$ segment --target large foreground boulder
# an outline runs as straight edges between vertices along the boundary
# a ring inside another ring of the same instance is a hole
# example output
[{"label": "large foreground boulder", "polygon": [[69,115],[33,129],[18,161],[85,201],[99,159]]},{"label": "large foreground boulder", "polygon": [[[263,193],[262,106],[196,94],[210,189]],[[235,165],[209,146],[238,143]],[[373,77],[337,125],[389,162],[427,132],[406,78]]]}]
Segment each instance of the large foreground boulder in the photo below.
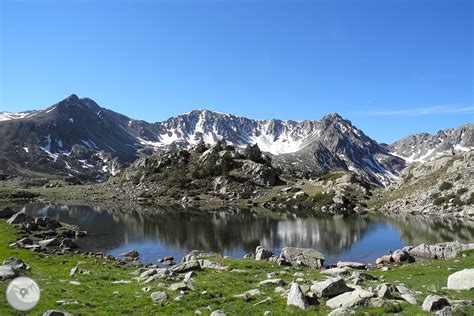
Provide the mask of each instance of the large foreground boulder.
[{"label": "large foreground boulder", "polygon": [[310,288],[311,292],[315,293],[319,297],[333,297],[342,294],[346,292],[352,291],[352,289],[347,286],[343,279],[339,278],[330,278],[321,282],[314,282]]},{"label": "large foreground boulder", "polygon": [[292,283],[289,294],[288,295],[287,301],[287,305],[291,305],[296,306],[304,310],[307,309],[308,305],[307,301],[305,297],[298,284],[296,283]]},{"label": "large foreground boulder", "polygon": [[358,288],[351,292],[347,292],[330,299],[326,302],[326,306],[332,309],[339,308],[348,308],[360,306],[364,305],[370,298],[374,297],[374,293],[368,291],[361,288]]},{"label": "large foreground boulder", "polygon": [[448,277],[447,285],[448,289],[455,290],[469,290],[474,289],[474,269],[466,269],[459,271],[452,274]]},{"label": "large foreground boulder", "polygon": [[444,307],[450,305],[447,299],[448,298],[438,296],[436,295],[428,295],[422,305],[422,309],[425,311],[431,312],[440,310]]},{"label": "large foreground boulder", "polygon": [[318,269],[322,268],[325,260],[324,256],[316,250],[308,248],[302,248],[286,247],[281,250],[280,259],[290,263],[293,266],[303,266]]}]

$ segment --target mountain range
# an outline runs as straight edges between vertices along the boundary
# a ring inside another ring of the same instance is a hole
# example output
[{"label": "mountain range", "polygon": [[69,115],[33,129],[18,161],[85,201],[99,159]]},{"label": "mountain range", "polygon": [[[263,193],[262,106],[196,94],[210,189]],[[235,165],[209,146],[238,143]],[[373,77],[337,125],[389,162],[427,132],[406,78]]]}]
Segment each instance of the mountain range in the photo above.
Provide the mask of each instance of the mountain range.
[{"label": "mountain range", "polygon": [[116,174],[120,168],[135,161],[139,157],[174,148],[188,149],[197,145],[200,140],[212,145],[221,139],[238,148],[243,148],[250,144],[258,144],[261,150],[271,157],[274,164],[288,170],[299,172],[311,172],[352,171],[376,185],[384,186],[394,181],[407,163],[427,161],[441,155],[467,151],[474,148],[474,124],[467,124],[455,129],[441,131],[435,135],[419,134],[406,137],[390,145],[378,143],[367,136],[349,121],[334,113],[324,116],[321,120],[287,121],[275,119],[257,120],[205,110],[196,110],[161,122],[151,123],[134,119],[101,107],[91,99],[71,96],[43,110],[18,113],[0,112],[0,170],[8,174],[28,176],[76,176],[84,179],[99,180],[110,174]]}]

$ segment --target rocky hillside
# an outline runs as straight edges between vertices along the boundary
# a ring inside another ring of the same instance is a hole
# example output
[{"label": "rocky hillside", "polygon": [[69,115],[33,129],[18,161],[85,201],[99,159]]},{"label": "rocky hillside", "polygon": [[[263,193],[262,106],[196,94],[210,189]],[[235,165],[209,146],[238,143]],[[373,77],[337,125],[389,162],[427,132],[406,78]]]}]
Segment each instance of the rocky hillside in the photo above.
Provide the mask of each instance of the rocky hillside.
[{"label": "rocky hillside", "polygon": [[408,163],[417,162],[424,162],[432,160],[443,155],[449,155],[454,153],[458,154],[469,151],[474,149],[474,124],[467,124],[456,128],[443,130],[434,135],[425,133],[422,133],[408,136],[388,146],[389,151],[394,155],[401,157]]},{"label": "rocky hillside", "polygon": [[446,156],[421,164],[413,164],[406,168],[401,174],[400,180],[392,185],[376,194],[372,200],[372,205],[378,208],[383,212],[406,214],[430,214],[446,216],[474,217],[474,151],[470,151],[462,154]]}]

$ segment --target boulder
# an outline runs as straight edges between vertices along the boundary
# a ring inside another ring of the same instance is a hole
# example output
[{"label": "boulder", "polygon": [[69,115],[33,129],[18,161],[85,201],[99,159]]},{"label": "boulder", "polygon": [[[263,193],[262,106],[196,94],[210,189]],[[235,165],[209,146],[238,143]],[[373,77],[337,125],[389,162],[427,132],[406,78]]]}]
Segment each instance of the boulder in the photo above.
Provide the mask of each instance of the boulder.
[{"label": "boulder", "polygon": [[19,212],[14,214],[7,220],[7,223],[12,225],[17,224],[19,224],[27,222],[32,218],[23,212]]},{"label": "boulder", "polygon": [[188,288],[188,286],[183,282],[178,282],[180,283],[175,283],[170,285],[169,288],[170,291],[187,290]]},{"label": "boulder", "polygon": [[269,285],[267,284],[276,285],[284,285],[285,283],[282,279],[278,279],[278,278],[276,279],[269,279],[259,282],[259,285]]},{"label": "boulder", "polygon": [[354,284],[358,285],[366,281],[371,281],[378,280],[378,278],[367,273],[359,271],[355,271],[351,274],[350,279],[350,281]]},{"label": "boulder", "polygon": [[354,311],[351,310],[346,308],[337,308],[333,310],[327,315],[330,316],[349,316],[355,314]]},{"label": "boulder", "polygon": [[393,262],[402,263],[404,262],[411,263],[415,262],[415,258],[411,255],[405,250],[401,249],[397,250],[392,254]]},{"label": "boulder", "polygon": [[455,290],[469,290],[474,289],[474,269],[466,269],[459,271],[452,274],[448,277],[447,284],[448,289]]},{"label": "boulder", "polygon": [[44,316],[72,316],[72,314],[71,313],[57,310],[48,310],[41,315]]},{"label": "boulder", "polygon": [[224,311],[220,310],[215,310],[217,311],[213,311],[210,315],[211,316],[226,316],[226,313]]},{"label": "boulder", "polygon": [[341,294],[347,292],[352,291],[352,289],[347,286],[343,279],[339,278],[330,278],[321,282],[314,282],[310,288],[311,292],[315,293],[319,297],[333,297]]},{"label": "boulder", "polygon": [[374,296],[374,293],[368,291],[361,288],[357,288],[351,292],[347,292],[337,296],[330,299],[326,302],[326,306],[332,309],[339,308],[348,308],[360,306],[364,305],[368,300]]},{"label": "boulder", "polygon": [[268,259],[273,256],[273,252],[272,252],[268,250],[262,246],[258,246],[256,249],[255,256],[255,260],[263,260]]},{"label": "boulder", "polygon": [[50,238],[52,239],[43,240],[39,241],[38,244],[41,248],[54,247],[56,247],[60,245],[60,241],[59,240],[55,238]]},{"label": "boulder", "polygon": [[318,269],[322,268],[324,263],[324,256],[316,250],[308,248],[302,248],[286,247],[281,250],[280,259],[284,260],[289,263],[293,266],[303,266]]},{"label": "boulder", "polygon": [[342,268],[347,267],[354,269],[366,269],[366,264],[362,263],[354,262],[343,262],[339,261],[336,265],[338,268]]},{"label": "boulder", "polygon": [[172,271],[178,273],[182,273],[187,272],[193,270],[197,270],[201,269],[201,266],[198,260],[189,260],[191,261],[186,261],[179,264],[169,269]]},{"label": "boulder", "polygon": [[396,291],[396,289],[393,285],[386,283],[381,283],[383,284],[379,284],[376,289],[377,293],[377,295],[379,298],[388,299],[393,299],[394,297],[393,293],[397,292]]},{"label": "boulder", "polygon": [[376,260],[376,264],[386,264],[393,263],[394,261],[393,257],[390,255],[385,255],[377,259]]},{"label": "boulder", "polygon": [[16,258],[9,258],[5,260],[4,259],[3,265],[11,266],[14,269],[18,271],[23,270],[29,270],[31,269],[27,262],[24,261],[24,260]]},{"label": "boulder", "polygon": [[430,312],[437,311],[441,309],[446,306],[450,305],[447,299],[448,298],[438,296],[436,295],[428,295],[424,301],[422,305],[422,310]]},{"label": "boulder", "polygon": [[289,294],[288,295],[287,301],[287,305],[291,305],[299,307],[299,308],[304,310],[308,308],[308,304],[306,299],[298,284],[296,283],[292,283]]},{"label": "boulder", "polygon": [[4,281],[6,280],[15,278],[18,274],[16,270],[12,267],[8,265],[4,265],[0,266],[0,281]]},{"label": "boulder", "polygon": [[264,293],[258,289],[253,289],[248,291],[247,291],[242,294],[236,295],[233,296],[236,298],[242,299],[246,301],[256,297],[259,297]]},{"label": "boulder", "polygon": [[131,250],[130,250],[124,253],[120,254],[121,256],[125,258],[134,259],[139,257],[139,252],[133,249]]},{"label": "boulder", "polygon": [[193,250],[190,252],[185,256],[183,258],[181,262],[185,262],[195,260],[206,258],[214,256],[219,256],[219,254],[211,252],[208,252],[200,250]]},{"label": "boulder", "polygon": [[349,275],[349,274],[352,269],[348,267],[344,267],[342,268],[332,268],[326,269],[321,271],[321,274],[332,276],[343,275]]},{"label": "boulder", "polygon": [[167,300],[168,299],[168,295],[165,292],[161,291],[156,291],[158,292],[153,292],[150,296],[151,300],[155,303],[161,303]]},{"label": "boulder", "polygon": [[418,303],[416,296],[415,296],[411,294],[407,293],[405,294],[401,294],[401,298],[407,302],[412,305],[417,305]]},{"label": "boulder", "polygon": [[7,207],[0,209],[0,218],[4,219],[5,218],[11,218],[15,213],[11,208]]},{"label": "boulder", "polygon": [[410,246],[402,248],[413,256],[423,257],[435,259],[448,259],[455,258],[459,252],[467,250],[474,249],[474,243],[465,244],[458,241],[441,243],[432,245],[422,244],[418,246],[414,247]]}]

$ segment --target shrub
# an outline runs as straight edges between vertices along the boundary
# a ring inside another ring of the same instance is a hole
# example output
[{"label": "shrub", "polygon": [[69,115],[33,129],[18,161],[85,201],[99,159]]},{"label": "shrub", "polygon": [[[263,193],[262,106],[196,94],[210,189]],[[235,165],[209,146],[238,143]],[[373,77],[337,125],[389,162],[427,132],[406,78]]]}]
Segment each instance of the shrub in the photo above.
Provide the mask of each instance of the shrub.
[{"label": "shrub", "polygon": [[439,192],[435,192],[431,194],[430,197],[430,198],[434,200],[435,199],[439,198],[440,197],[440,193]]},{"label": "shrub", "polygon": [[471,192],[470,196],[468,200],[466,202],[467,205],[471,205],[474,204],[474,192]]},{"label": "shrub", "polygon": [[263,156],[262,158],[262,153],[258,145],[256,144],[252,145],[249,145],[245,148],[244,153],[247,158],[255,162],[259,163],[263,163],[264,161]]},{"label": "shrub", "polygon": [[443,182],[439,187],[440,190],[443,191],[450,189],[453,187],[453,184],[449,182]]},{"label": "shrub", "polygon": [[202,139],[198,142],[198,143],[196,147],[196,151],[197,153],[201,153],[205,152],[208,148]]},{"label": "shrub", "polygon": [[458,189],[457,194],[457,195],[461,195],[467,192],[468,190],[468,189],[463,187],[463,188]]},{"label": "shrub", "polygon": [[441,197],[443,196],[436,198],[433,202],[434,205],[438,206],[446,202],[446,201],[445,197]]}]

